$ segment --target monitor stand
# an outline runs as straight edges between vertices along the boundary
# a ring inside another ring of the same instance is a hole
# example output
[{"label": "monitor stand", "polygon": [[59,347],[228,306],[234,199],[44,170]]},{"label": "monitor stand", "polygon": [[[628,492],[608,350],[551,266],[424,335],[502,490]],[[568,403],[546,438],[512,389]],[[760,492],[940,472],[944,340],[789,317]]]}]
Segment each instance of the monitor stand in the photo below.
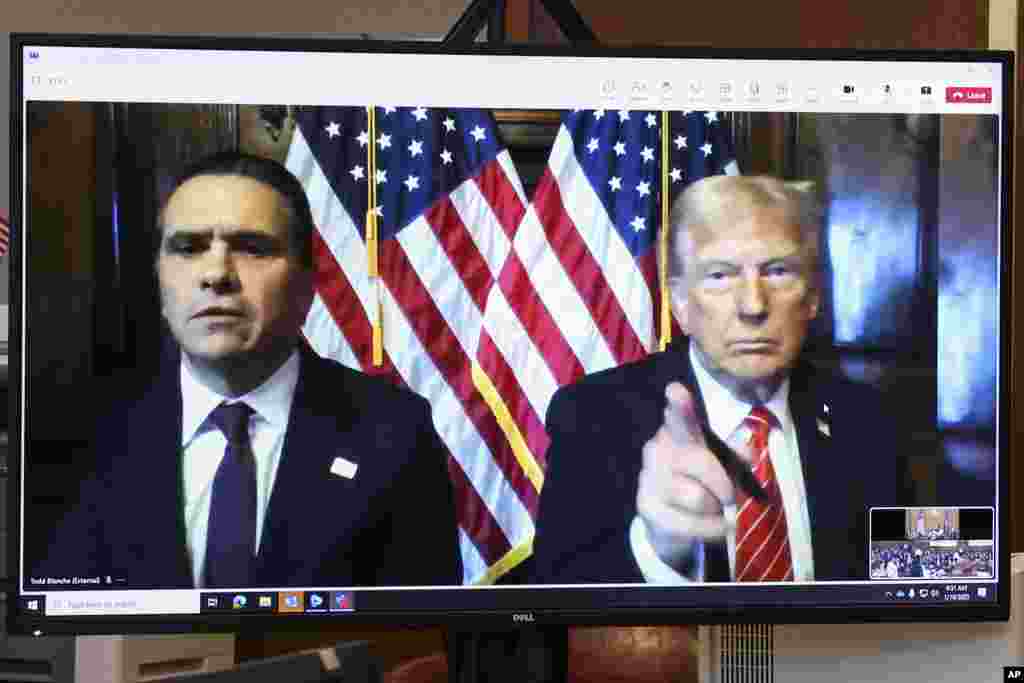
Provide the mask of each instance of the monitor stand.
[{"label": "monitor stand", "polygon": [[546,626],[542,627],[527,627],[504,631],[461,631],[450,629],[445,632],[450,683],[566,683],[568,679],[568,626]]}]

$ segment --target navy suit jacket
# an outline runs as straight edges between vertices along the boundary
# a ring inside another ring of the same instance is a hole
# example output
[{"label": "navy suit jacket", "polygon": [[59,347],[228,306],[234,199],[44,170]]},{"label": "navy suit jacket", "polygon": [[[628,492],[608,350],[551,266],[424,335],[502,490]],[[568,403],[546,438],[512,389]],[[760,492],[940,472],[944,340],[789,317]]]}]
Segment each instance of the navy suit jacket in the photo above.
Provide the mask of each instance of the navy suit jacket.
[{"label": "navy suit jacket", "polygon": [[[707,430],[707,415],[689,359],[688,343],[683,339],[668,350],[637,362],[594,374],[556,392],[549,407],[546,424],[550,439],[546,477],[541,495],[534,548],[534,583],[587,583],[644,581],[629,544],[628,531],[636,512],[637,482],[642,463],[641,449],[662,425],[666,386],[674,380],[686,385],[695,397],[700,421]],[[797,431],[812,533],[815,580],[868,579],[868,508],[874,506],[910,504],[906,483],[905,440],[874,389],[800,365],[790,375],[790,407]],[[727,547],[723,542],[705,544],[705,578],[709,581],[730,581]]]},{"label": "navy suit jacket", "polygon": [[[300,348],[300,372],[278,469],[264,520],[253,587],[409,585],[460,584],[462,574],[452,490],[447,468],[447,453],[434,428],[426,399],[320,357],[304,344]],[[183,509],[181,440],[182,406],[178,352],[173,353],[151,385],[113,409],[108,420],[102,421],[94,445],[97,463],[94,475],[83,483],[78,505],[60,522],[47,556],[30,576],[112,576],[126,579],[111,588],[193,588]],[[358,465],[351,480],[329,472],[338,456]]]}]

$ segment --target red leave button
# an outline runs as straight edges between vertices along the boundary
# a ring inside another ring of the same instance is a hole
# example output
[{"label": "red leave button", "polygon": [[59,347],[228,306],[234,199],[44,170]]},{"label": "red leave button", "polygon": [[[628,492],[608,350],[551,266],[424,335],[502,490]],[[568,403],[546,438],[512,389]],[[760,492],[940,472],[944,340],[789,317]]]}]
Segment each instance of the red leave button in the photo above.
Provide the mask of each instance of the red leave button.
[{"label": "red leave button", "polygon": [[992,88],[988,87],[969,87],[955,86],[946,88],[946,103],[992,103]]}]

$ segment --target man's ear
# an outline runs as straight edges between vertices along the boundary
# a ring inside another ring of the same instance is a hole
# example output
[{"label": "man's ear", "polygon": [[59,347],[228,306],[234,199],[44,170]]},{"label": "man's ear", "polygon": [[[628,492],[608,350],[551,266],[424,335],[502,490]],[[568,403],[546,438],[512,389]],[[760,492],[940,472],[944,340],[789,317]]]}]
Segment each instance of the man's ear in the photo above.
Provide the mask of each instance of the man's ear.
[{"label": "man's ear", "polygon": [[812,289],[808,294],[809,298],[808,302],[809,318],[810,320],[814,320],[818,315],[820,311],[821,295],[821,289],[820,282],[816,276],[812,282]]}]

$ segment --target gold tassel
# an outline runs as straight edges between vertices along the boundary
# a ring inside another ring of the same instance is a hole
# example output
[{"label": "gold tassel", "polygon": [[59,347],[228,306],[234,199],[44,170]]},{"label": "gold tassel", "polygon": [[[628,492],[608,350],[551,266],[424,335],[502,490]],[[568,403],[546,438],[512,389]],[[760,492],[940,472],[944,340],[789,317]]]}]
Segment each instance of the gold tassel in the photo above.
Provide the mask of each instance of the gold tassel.
[{"label": "gold tassel", "polygon": [[374,323],[372,327],[372,361],[374,366],[378,367],[383,364],[383,344],[382,307],[379,296],[379,290],[377,290],[376,314]]},{"label": "gold tassel", "polygon": [[375,278],[379,276],[378,252],[378,229],[376,215],[372,207],[367,211],[366,222],[366,238],[368,274],[370,278]]},{"label": "gold tassel", "polygon": [[661,329],[659,350],[664,352],[671,340],[671,315],[667,265],[668,253],[668,241],[670,209],[669,183],[670,149],[670,115],[668,111],[662,111],[662,175],[661,228],[658,238],[658,245],[659,285],[661,297],[660,325]]}]

